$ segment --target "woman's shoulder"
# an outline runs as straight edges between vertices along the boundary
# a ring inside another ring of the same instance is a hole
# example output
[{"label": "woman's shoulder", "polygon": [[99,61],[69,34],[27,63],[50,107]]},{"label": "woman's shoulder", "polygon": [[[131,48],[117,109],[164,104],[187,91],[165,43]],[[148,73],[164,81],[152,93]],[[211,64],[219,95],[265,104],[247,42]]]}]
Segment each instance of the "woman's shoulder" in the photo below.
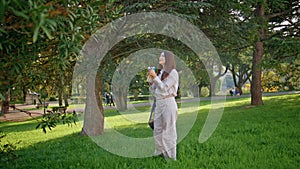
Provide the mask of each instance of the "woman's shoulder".
[{"label": "woman's shoulder", "polygon": [[178,74],[178,71],[176,69],[172,69],[170,73],[170,74],[174,73],[172,74]]},{"label": "woman's shoulder", "polygon": [[170,73],[170,75],[174,76],[178,76],[178,73],[176,69],[172,69]]}]

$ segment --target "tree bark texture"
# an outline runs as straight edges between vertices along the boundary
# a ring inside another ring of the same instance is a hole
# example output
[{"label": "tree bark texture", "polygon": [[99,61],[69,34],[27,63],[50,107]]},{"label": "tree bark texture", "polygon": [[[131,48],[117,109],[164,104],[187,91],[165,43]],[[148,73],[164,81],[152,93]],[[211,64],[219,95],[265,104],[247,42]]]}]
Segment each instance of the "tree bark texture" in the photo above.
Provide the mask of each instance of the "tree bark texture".
[{"label": "tree bark texture", "polygon": [[102,76],[100,72],[98,71],[96,78],[88,78],[88,84],[87,86],[95,90],[87,90],[86,106],[84,114],[84,122],[81,134],[84,135],[94,136],[101,135],[104,133],[104,110],[102,104],[102,95],[101,91],[102,87]]},{"label": "tree bark texture", "polygon": [[118,111],[123,111],[127,110],[127,93],[126,89],[119,89],[117,94],[114,94],[115,103]]},{"label": "tree bark texture", "polygon": [[258,4],[258,5],[255,12],[256,12],[256,17],[258,21],[259,26],[260,26],[258,31],[259,31],[258,37],[256,39],[255,43],[255,47],[253,55],[252,66],[252,74],[251,93],[251,105],[261,105],[263,104],[262,97],[262,87],[261,83],[262,65],[262,60],[263,56],[264,46],[263,40],[265,36],[265,31],[263,25],[264,24],[265,10],[262,4]]},{"label": "tree bark texture", "polygon": [[4,95],[5,100],[2,101],[1,112],[1,114],[5,114],[8,113],[9,109],[10,95],[10,90],[8,90]]}]

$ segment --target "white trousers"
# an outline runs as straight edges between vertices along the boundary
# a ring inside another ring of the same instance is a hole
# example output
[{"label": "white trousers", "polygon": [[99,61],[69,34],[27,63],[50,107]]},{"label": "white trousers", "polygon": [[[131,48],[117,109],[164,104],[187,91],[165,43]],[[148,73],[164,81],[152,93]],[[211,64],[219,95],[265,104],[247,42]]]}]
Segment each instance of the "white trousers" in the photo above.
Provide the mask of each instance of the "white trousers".
[{"label": "white trousers", "polygon": [[154,119],[154,131],[155,151],[155,155],[163,154],[165,158],[170,158],[176,160],[176,147],[177,141],[176,122],[178,114],[178,110],[176,102],[174,96],[169,98],[158,100],[156,100],[156,105]]}]

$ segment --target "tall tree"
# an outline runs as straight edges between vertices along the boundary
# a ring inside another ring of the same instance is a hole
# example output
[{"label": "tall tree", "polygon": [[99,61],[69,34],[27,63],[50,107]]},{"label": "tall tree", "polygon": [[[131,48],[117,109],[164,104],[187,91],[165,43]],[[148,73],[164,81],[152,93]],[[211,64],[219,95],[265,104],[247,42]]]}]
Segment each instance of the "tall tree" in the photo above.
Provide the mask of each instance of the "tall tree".
[{"label": "tall tree", "polygon": [[1,1],[0,16],[0,20],[1,24],[0,33],[1,40],[0,45],[0,50],[1,58],[0,65],[1,63],[0,70],[1,74],[0,79],[0,93],[4,93],[5,97],[2,103],[2,113],[6,113],[8,111],[9,101],[9,92],[13,86],[17,86],[19,82],[18,80],[22,78],[22,72],[24,68],[29,67],[35,62],[38,57],[38,52],[40,45],[36,43],[32,43],[37,41],[38,32],[41,31],[41,37],[47,37],[48,33],[48,27],[53,25],[54,23],[46,17],[44,10],[47,10],[40,5],[45,2],[31,2],[31,3],[24,1]]},{"label": "tall tree", "polygon": [[[234,38],[238,43],[224,43],[230,45],[228,49],[232,52],[236,49],[240,50],[249,48],[253,50],[252,59],[252,66],[251,70],[252,74],[251,85],[251,105],[263,105],[262,96],[261,74],[263,69],[263,63],[270,61],[265,58],[271,53],[271,58],[286,56],[273,51],[284,51],[285,46],[273,44],[274,39],[279,39],[285,43],[286,39],[289,39],[291,44],[297,44],[299,31],[299,15],[298,17],[299,9],[299,1],[286,1],[282,0],[268,1],[264,0],[256,1],[249,1],[242,1],[221,3],[220,1],[212,1],[214,5],[220,6],[220,11],[224,10],[224,15],[229,14],[232,21],[232,27],[234,31],[234,34],[230,33],[230,29],[223,29]],[[288,49],[286,52],[296,57],[299,53]],[[232,39],[228,37],[224,40],[226,41]],[[222,46],[226,49],[228,45]]]},{"label": "tall tree", "polygon": [[[105,69],[104,65],[100,63],[100,67],[97,71],[95,81],[93,82],[89,81],[89,79],[86,79],[87,86],[95,86],[94,91],[87,90],[87,92],[93,92],[91,93],[86,93],[87,95],[83,127],[81,133],[83,135],[92,135],[94,136],[103,134],[104,130],[104,111],[102,103],[102,99],[103,93],[102,94],[103,78],[104,78],[103,71]],[[86,2],[85,6],[89,9],[88,12],[84,13],[85,10],[82,11],[84,14],[86,21],[84,22],[93,23],[85,26],[90,32],[85,34],[88,39],[98,28],[99,28],[105,24],[110,22],[115,19],[123,15],[120,11],[120,5],[113,1],[105,2],[93,1],[93,3]],[[93,105],[93,99],[97,99],[96,100],[97,105]],[[99,111],[93,110],[94,106],[98,106],[97,107]],[[91,84],[95,82],[95,85]],[[90,98],[94,96],[96,98]],[[78,16],[81,17],[80,13]]]},{"label": "tall tree", "polygon": [[[256,37],[254,42],[255,46],[254,50],[252,66],[252,70],[253,74],[252,74],[251,97],[251,104],[256,105],[263,105],[261,90],[262,92],[261,79],[261,74],[263,59],[264,52],[268,52],[265,47],[265,44],[269,41],[283,34],[286,36],[292,37],[296,40],[293,42],[297,42],[295,35],[297,36],[297,31],[299,31],[299,27],[297,30],[297,25],[296,21],[300,17],[296,14],[299,13],[300,5],[298,1],[281,1],[261,1],[257,3],[254,13],[255,23],[258,25],[256,31],[257,29]],[[285,28],[281,30],[275,29],[278,25]],[[288,22],[290,24],[285,24],[284,22]],[[298,53],[294,53],[295,57]],[[274,50],[279,50],[277,49],[271,49]]]},{"label": "tall tree", "polygon": [[262,86],[261,82],[262,68],[262,62],[264,50],[264,42],[263,42],[266,36],[266,27],[267,23],[265,19],[265,8],[262,2],[261,2],[257,4],[255,11],[255,16],[257,23],[259,26],[257,30],[258,32],[254,42],[254,49],[252,63],[252,73],[251,94],[251,104],[254,105],[261,105],[263,104],[262,97]]}]

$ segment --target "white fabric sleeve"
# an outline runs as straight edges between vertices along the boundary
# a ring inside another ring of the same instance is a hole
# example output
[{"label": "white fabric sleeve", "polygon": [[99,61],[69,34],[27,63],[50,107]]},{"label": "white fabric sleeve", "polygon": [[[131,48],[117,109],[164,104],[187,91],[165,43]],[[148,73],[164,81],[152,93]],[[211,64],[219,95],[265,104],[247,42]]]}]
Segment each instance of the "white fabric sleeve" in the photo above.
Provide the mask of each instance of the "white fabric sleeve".
[{"label": "white fabric sleeve", "polygon": [[154,87],[158,89],[156,92],[159,92],[156,94],[167,95],[172,95],[176,96],[177,95],[178,83],[179,79],[177,71],[174,68],[170,73],[166,80],[161,81],[159,78],[159,77],[154,78],[153,81],[156,86]]},{"label": "white fabric sleeve", "polygon": [[154,94],[155,92],[155,90],[157,86],[154,82],[153,84],[149,86],[149,88],[150,92]]}]

